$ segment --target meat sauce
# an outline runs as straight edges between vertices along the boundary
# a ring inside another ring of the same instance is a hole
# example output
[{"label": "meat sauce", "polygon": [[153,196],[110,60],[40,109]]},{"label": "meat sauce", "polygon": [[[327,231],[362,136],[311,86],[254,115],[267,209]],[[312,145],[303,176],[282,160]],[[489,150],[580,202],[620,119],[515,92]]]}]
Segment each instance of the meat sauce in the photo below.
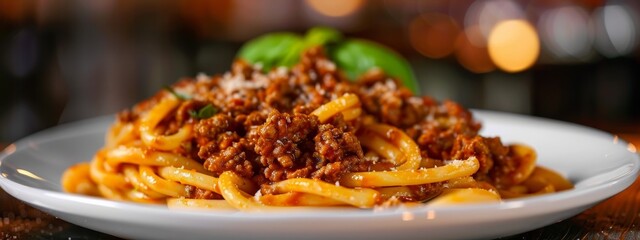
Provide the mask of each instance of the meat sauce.
[{"label": "meat sauce", "polygon": [[[164,119],[159,125],[167,135],[173,133],[186,123],[194,124],[195,137],[175,151],[199,161],[216,176],[226,171],[232,171],[263,186],[272,182],[301,177],[317,179],[332,183],[337,182],[344,173],[390,169],[393,165],[388,161],[372,154],[358,142],[357,134],[365,118],[372,118],[379,122],[392,125],[403,131],[415,141],[421,150],[421,156],[437,162],[450,159],[465,159],[470,156],[476,156],[482,165],[473,178],[500,186],[519,163],[497,137],[483,137],[478,134],[481,124],[473,119],[471,112],[452,101],[439,102],[429,96],[415,96],[395,80],[378,69],[373,69],[353,82],[346,79],[333,62],[327,59],[322,48],[317,46],[304,52],[299,63],[289,69],[282,68],[274,69],[266,73],[258,66],[252,66],[241,60],[236,60],[227,74],[209,77],[201,75],[193,79],[183,79],[172,86],[172,91],[185,99],[170,119]],[[340,114],[321,124],[316,117],[310,114],[313,110],[346,93],[354,93],[360,98],[363,116],[346,122]],[[120,113],[118,121],[133,122],[159,101],[163,94],[173,94],[162,90],[154,97]],[[442,188],[442,183],[409,187],[415,199],[405,199],[414,201],[427,199]],[[192,188],[187,191],[195,198],[220,198],[217,194],[208,191]],[[215,109],[215,114],[207,118],[198,118],[191,115],[209,104]],[[265,195],[271,190],[264,186],[262,190]]]}]

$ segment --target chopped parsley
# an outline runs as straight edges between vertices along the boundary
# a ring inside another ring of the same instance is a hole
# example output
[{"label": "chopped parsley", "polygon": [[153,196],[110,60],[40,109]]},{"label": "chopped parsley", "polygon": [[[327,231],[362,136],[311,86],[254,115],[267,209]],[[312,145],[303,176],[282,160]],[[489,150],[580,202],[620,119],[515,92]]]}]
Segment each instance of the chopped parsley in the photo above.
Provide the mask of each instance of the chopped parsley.
[{"label": "chopped parsley", "polygon": [[209,104],[205,106],[196,111],[197,110],[193,110],[189,111],[190,116],[191,116],[196,119],[206,119],[211,117],[217,113],[219,111],[211,104]]},{"label": "chopped parsley", "polygon": [[188,100],[189,98],[190,97],[182,94],[177,93],[173,88],[165,84],[164,89],[169,92],[173,95],[180,100]]}]

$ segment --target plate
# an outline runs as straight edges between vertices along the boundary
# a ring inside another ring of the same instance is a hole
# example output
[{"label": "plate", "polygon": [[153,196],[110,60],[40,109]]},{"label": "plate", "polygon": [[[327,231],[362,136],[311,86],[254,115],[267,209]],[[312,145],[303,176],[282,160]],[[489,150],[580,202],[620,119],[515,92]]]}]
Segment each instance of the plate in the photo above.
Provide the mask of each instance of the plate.
[{"label": "plate", "polygon": [[484,239],[513,235],[551,224],[575,215],[627,188],[636,179],[640,165],[639,156],[627,148],[629,144],[610,134],[582,126],[551,120],[512,114],[474,110],[475,116],[484,123],[482,135],[487,136],[499,136],[507,143],[525,143],[535,148],[539,157],[538,164],[554,169],[570,179],[575,185],[575,189],[552,194],[504,201],[500,203],[461,205],[456,206],[373,209],[346,209],[342,208],[314,209],[264,213],[252,213],[213,211],[170,210],[163,206],[122,202],[65,193],[61,191],[59,180],[62,173],[68,166],[81,161],[88,161],[96,150],[102,145],[104,133],[112,121],[113,117],[102,117],[60,126],[27,137],[9,146],[0,156],[0,185],[6,192],[35,207],[74,224],[124,238],[147,239],[217,239],[329,239],[333,238],[402,239]]}]

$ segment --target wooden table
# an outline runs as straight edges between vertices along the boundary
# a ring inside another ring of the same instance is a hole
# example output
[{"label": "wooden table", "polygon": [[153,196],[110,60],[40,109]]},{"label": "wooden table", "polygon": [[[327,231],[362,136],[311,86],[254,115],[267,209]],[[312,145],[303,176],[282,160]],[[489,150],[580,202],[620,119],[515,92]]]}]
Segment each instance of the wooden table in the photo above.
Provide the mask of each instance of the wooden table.
[{"label": "wooden table", "polygon": [[[535,230],[503,239],[513,240],[518,239],[604,239],[640,239],[640,180],[637,179],[634,184],[619,194],[572,218]],[[118,238],[71,224],[29,206],[16,199],[0,189],[0,239],[118,239]],[[640,149],[640,134],[618,134],[621,138],[625,139]]]}]

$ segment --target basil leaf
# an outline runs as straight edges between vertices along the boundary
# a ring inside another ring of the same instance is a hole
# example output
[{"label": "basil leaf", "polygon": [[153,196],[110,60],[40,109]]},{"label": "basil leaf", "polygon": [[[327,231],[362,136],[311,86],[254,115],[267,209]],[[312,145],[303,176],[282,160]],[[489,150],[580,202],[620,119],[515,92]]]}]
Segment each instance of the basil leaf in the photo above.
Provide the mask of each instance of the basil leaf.
[{"label": "basil leaf", "polygon": [[285,32],[272,33],[261,36],[246,43],[240,50],[238,54],[239,57],[254,64],[258,63],[262,65],[265,72],[270,70],[275,67],[282,66],[290,67],[297,63],[303,50],[311,46],[324,45],[327,43],[338,41],[342,37],[340,33],[334,29],[325,27],[317,27],[309,30],[304,38],[293,33]]},{"label": "basil leaf", "polygon": [[299,61],[300,55],[307,48],[319,45],[323,45],[327,51],[329,56],[351,80],[355,80],[362,74],[374,67],[379,67],[388,75],[397,78],[408,88],[415,93],[419,93],[418,84],[407,61],[398,54],[380,44],[360,39],[349,39],[345,40],[340,32],[332,28],[324,27],[316,27],[309,30],[304,37],[288,32],[280,32],[263,35],[246,43],[240,50],[238,56],[253,64],[260,63],[266,73],[275,67],[282,66],[291,67]]},{"label": "basil leaf", "polygon": [[212,104],[208,104],[197,111],[193,110],[189,111],[190,116],[191,116],[196,119],[206,119],[211,117],[217,113],[218,109],[214,108]]},{"label": "basil leaf", "polygon": [[262,64],[263,69],[265,72],[270,70],[275,67],[282,66],[291,66],[297,62],[301,49],[296,53],[293,49],[303,41],[301,36],[291,33],[281,32],[263,35],[246,43],[239,51],[238,56],[243,59],[253,64],[259,63]]},{"label": "basil leaf", "polygon": [[413,92],[419,94],[419,86],[413,74],[412,69],[408,62],[401,56],[397,53],[389,49],[382,45],[369,41],[361,39],[350,39],[334,45],[329,49],[329,54],[334,62],[341,68],[350,79],[355,79],[372,68],[377,67],[381,68],[387,75],[398,78],[402,84]]},{"label": "basil leaf", "polygon": [[342,38],[342,34],[338,31],[332,28],[324,27],[314,27],[307,32],[304,40],[306,47],[311,47],[321,45],[326,45],[330,43],[334,43],[340,41]]},{"label": "basil leaf", "polygon": [[180,100],[188,100],[189,98],[188,96],[177,93],[173,88],[167,85],[166,84],[163,88],[167,91],[171,93],[173,95]]},{"label": "basil leaf", "polygon": [[294,65],[299,62],[300,55],[302,52],[304,48],[304,42],[302,41],[297,41],[290,46],[288,50],[284,52],[284,55],[274,67],[279,66],[284,66],[289,67]]}]

